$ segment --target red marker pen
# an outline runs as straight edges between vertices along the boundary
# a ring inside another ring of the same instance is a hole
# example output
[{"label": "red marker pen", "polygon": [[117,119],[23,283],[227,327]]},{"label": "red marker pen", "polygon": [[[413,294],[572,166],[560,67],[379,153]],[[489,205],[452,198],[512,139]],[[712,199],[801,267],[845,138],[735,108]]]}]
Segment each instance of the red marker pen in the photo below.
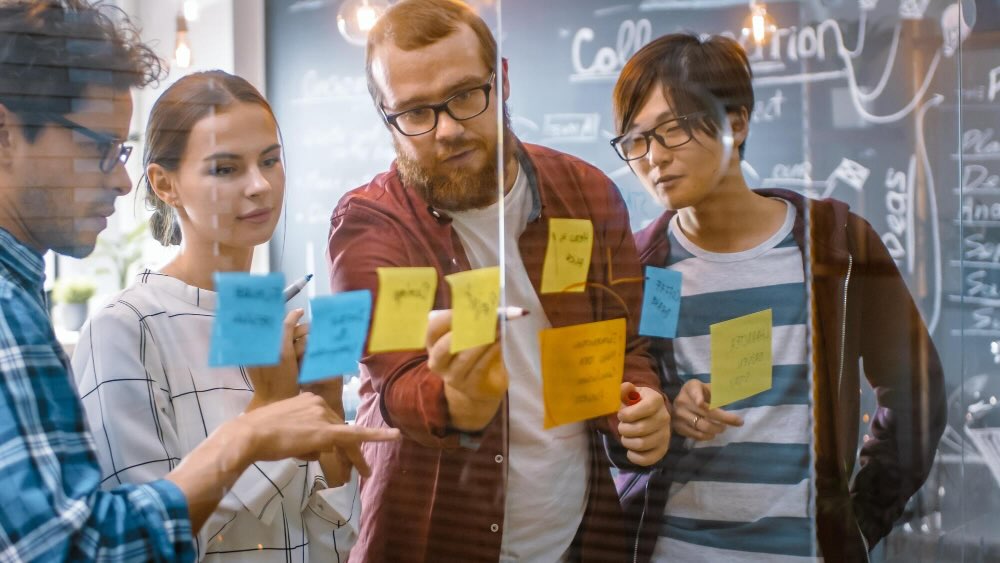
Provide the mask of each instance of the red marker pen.
[{"label": "red marker pen", "polygon": [[628,393],[627,397],[625,402],[626,406],[631,406],[637,404],[641,399],[641,395],[637,391],[633,390]]}]

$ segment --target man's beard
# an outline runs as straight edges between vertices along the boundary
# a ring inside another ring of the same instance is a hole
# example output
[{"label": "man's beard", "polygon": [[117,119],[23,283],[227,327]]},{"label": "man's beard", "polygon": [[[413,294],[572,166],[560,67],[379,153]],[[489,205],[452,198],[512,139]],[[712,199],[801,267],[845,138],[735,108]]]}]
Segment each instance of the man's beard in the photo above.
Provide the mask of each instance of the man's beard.
[{"label": "man's beard", "polygon": [[[498,165],[494,157],[497,153],[497,142],[459,139],[440,144],[445,153],[454,155],[466,150],[477,150],[491,156],[482,166],[474,169],[460,167],[455,170],[447,170],[438,165],[423,166],[418,162],[405,154],[398,142],[394,140],[396,150],[398,170],[405,184],[416,191],[430,206],[443,210],[457,212],[487,207],[498,200]],[[504,154],[502,166],[509,162],[514,152],[514,137],[510,127],[510,119],[505,104],[504,111]]]}]

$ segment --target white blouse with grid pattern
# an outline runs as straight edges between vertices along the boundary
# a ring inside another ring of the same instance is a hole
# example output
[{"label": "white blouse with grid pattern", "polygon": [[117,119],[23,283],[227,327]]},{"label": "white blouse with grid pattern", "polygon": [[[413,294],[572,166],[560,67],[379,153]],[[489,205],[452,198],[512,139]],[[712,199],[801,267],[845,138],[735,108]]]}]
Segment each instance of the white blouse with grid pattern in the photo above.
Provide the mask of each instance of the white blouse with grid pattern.
[{"label": "white blouse with grid pattern", "polygon": [[[108,306],[95,314],[85,326],[73,356],[73,370],[96,445],[105,485],[108,489],[124,482],[139,483],[161,478],[180,463],[181,459],[221,424],[243,412],[254,391],[244,368],[209,368],[207,362],[217,294],[187,285],[179,280],[147,269],[139,274],[135,283],[113,298]],[[201,561],[338,561],[345,558],[356,531],[351,499],[344,503],[342,491],[328,489],[317,462],[286,460],[275,462],[253,464],[228,492],[195,539]]]}]

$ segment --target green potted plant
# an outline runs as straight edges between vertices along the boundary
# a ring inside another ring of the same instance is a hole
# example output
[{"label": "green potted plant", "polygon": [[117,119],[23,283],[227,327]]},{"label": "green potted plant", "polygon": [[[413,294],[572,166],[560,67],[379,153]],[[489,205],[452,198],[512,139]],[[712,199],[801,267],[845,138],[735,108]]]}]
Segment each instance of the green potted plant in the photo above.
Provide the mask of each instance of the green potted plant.
[{"label": "green potted plant", "polygon": [[70,277],[57,280],[53,289],[53,300],[60,305],[60,312],[63,326],[66,330],[77,331],[81,328],[88,316],[88,301],[95,294],[96,286],[89,278],[81,277]]},{"label": "green potted plant", "polygon": [[119,289],[124,289],[127,285],[134,266],[143,259],[143,246],[149,238],[148,227],[146,221],[140,221],[128,231],[115,234],[106,231],[98,238],[95,251],[92,255],[92,259],[104,261],[107,265],[97,268],[95,272],[98,276],[110,273],[114,275]]}]

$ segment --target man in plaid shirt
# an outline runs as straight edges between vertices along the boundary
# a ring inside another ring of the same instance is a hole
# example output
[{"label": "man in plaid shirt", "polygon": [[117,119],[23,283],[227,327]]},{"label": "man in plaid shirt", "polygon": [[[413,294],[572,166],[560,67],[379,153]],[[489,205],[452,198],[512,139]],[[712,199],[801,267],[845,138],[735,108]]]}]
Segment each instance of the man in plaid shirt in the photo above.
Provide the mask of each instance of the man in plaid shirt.
[{"label": "man in plaid shirt", "polygon": [[345,426],[323,400],[309,392],[250,411],[218,428],[162,480],[137,486],[128,484],[109,491],[100,491],[100,470],[66,357],[54,335],[44,297],[44,252],[50,250],[76,257],[89,255],[114,208],[115,199],[130,192],[130,181],[123,167],[132,149],[125,144],[132,110],[129,88],[148,84],[162,75],[159,59],[145,46],[135,41],[137,35],[120,12],[94,6],[87,0],[0,0],[0,562],[82,560],[187,561],[195,558],[191,537],[250,463],[294,457],[314,460],[317,452],[337,449],[361,467],[360,441],[394,439],[398,432]]}]

